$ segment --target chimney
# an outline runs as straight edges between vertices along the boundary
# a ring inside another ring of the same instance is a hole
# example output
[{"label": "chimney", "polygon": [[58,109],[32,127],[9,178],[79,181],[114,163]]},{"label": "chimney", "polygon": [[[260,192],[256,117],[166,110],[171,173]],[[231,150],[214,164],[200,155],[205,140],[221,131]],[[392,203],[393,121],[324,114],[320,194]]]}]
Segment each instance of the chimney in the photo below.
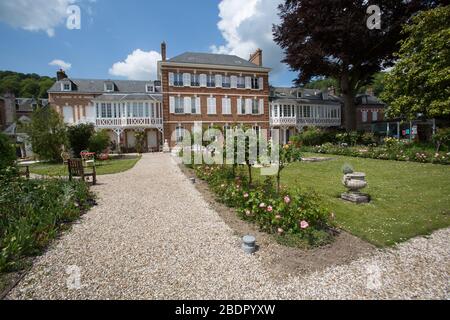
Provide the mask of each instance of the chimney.
[{"label": "chimney", "polygon": [[59,69],[61,70],[57,71],[57,81],[64,80],[62,79],[67,79],[68,77],[63,69]]},{"label": "chimney", "polygon": [[5,111],[4,109],[5,119],[5,123],[7,126],[15,122],[16,118],[16,99],[14,93],[10,92],[8,92],[4,94],[4,105]]},{"label": "chimney", "polygon": [[162,61],[166,61],[167,56],[166,55],[166,44],[167,43],[163,42],[161,44],[161,51]]},{"label": "chimney", "polygon": [[257,49],[255,53],[251,54],[250,57],[249,61],[261,67],[263,66],[263,62],[262,51],[261,49]]}]

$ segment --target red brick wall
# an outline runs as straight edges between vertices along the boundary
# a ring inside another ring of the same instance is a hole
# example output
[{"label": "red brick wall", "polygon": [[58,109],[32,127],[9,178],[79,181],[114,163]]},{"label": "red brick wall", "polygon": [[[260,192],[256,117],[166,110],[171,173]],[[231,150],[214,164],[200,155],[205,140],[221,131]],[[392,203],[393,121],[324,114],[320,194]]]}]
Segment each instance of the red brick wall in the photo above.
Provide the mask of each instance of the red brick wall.
[{"label": "red brick wall", "polygon": [[[365,125],[369,124],[374,121],[373,118],[372,111],[378,111],[378,117],[377,121],[380,122],[380,121],[384,121],[384,112],[385,112],[384,108],[380,107],[369,106],[366,106],[362,107],[358,107],[356,111],[357,115],[356,119],[357,123],[357,128],[360,129]],[[367,111],[367,121],[363,123],[363,111]]]},{"label": "red brick wall", "polygon": [[73,107],[74,117],[75,122],[81,118],[81,117],[86,116],[86,112],[85,107],[91,104],[93,99],[102,94],[92,94],[74,93],[63,92],[59,93],[49,93],[49,102],[52,107],[63,117],[63,107],[67,105]]},{"label": "red brick wall", "polygon": [[[173,146],[171,142],[171,135],[179,123],[186,129],[190,130],[195,122],[203,122],[204,125],[214,124],[220,126],[227,124],[232,125],[241,123],[250,126],[257,125],[264,129],[269,129],[269,81],[267,72],[246,72],[204,68],[204,69],[199,68],[198,69],[162,66],[162,73],[163,102],[164,128],[164,138]],[[194,71],[198,74],[219,74],[231,76],[232,75],[252,76],[263,77],[264,81],[263,90],[220,88],[180,87],[173,87],[169,86],[169,73],[194,73]],[[198,95],[201,99],[202,115],[180,115],[170,114],[169,96],[179,96],[181,97]],[[237,99],[242,96],[243,99],[250,98],[264,99],[264,115],[238,115],[236,111]],[[216,115],[207,115],[207,98],[212,94],[216,99]],[[228,96],[231,100],[231,115],[222,115],[222,97]]]}]

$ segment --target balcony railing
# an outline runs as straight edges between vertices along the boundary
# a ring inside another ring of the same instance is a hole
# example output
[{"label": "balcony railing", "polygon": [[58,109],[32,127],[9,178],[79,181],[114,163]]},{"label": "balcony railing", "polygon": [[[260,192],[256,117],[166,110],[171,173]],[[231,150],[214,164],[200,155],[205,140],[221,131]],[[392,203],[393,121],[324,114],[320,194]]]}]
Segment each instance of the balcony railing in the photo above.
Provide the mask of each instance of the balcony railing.
[{"label": "balcony railing", "polygon": [[270,122],[271,126],[313,126],[324,127],[341,126],[341,119],[337,118],[308,118],[286,117],[271,117]]},{"label": "balcony railing", "polygon": [[95,122],[96,126],[105,128],[120,127],[150,127],[148,128],[155,127],[161,127],[163,124],[163,118],[158,118],[144,117],[142,118],[97,118]]}]

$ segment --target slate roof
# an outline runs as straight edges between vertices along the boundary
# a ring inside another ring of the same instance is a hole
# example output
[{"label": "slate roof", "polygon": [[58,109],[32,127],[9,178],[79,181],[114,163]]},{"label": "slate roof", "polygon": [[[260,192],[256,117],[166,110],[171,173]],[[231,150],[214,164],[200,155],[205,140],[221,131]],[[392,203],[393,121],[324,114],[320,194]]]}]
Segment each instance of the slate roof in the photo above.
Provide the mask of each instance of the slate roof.
[{"label": "slate roof", "polygon": [[186,52],[168,60],[168,62],[181,63],[198,64],[228,66],[239,67],[243,67],[258,68],[265,69],[251,62],[239,57],[235,55],[215,54],[208,53]]},{"label": "slate roof", "polygon": [[93,79],[72,79],[68,78],[57,82],[47,91],[50,93],[55,93],[66,92],[61,90],[61,83],[69,81],[73,84],[72,88],[72,92],[83,93],[105,93],[105,83],[110,83],[111,82],[115,84],[115,89],[117,93],[146,93],[146,84],[157,85],[161,83],[157,81],[148,81],[126,80]]},{"label": "slate roof", "polygon": [[375,96],[367,94],[361,94],[356,96],[356,105],[359,106],[378,106],[378,107],[382,106],[386,106],[387,105]]},{"label": "slate roof", "polygon": [[[296,88],[280,87],[271,87],[270,97],[272,101],[289,104],[290,103],[294,104],[298,103],[305,104],[311,103],[312,104],[328,104],[326,105],[335,104],[342,104],[337,97],[330,95],[325,99],[323,94],[321,90],[315,89]],[[300,98],[296,93],[301,93]]]}]

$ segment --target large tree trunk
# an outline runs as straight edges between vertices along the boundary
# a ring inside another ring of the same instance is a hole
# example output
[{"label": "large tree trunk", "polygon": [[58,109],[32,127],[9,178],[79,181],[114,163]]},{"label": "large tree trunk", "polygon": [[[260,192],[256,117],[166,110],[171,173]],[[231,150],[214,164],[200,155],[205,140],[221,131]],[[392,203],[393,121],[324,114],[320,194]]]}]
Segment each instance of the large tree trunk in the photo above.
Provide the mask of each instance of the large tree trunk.
[{"label": "large tree trunk", "polygon": [[344,126],[347,131],[352,131],[356,130],[356,117],[355,96],[353,88],[350,87],[350,83],[348,74],[344,74],[341,78],[340,83],[342,96],[344,101],[343,120]]}]

